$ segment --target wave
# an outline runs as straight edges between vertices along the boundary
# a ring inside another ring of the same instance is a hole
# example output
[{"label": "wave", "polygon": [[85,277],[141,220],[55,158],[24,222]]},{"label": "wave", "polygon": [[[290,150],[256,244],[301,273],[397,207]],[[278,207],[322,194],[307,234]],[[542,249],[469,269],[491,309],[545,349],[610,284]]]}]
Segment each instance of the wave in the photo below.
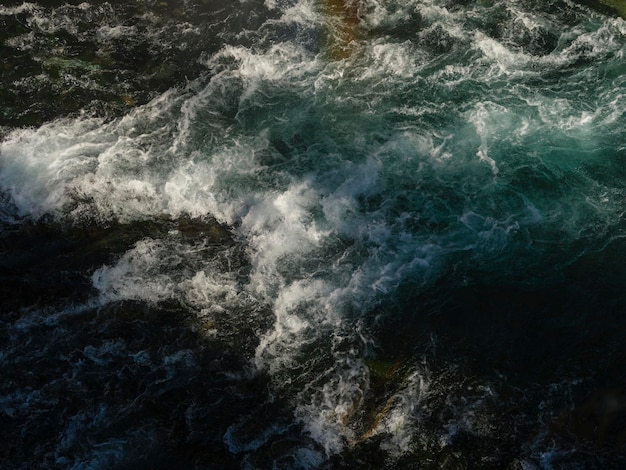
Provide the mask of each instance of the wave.
[{"label": "wave", "polygon": [[[291,401],[296,419],[320,448],[298,449],[303,468],[316,468],[328,457],[374,440],[397,461],[418,446],[443,451],[460,431],[494,438],[502,425],[486,404],[498,397],[488,380],[478,384],[463,406],[440,403],[440,388],[449,390],[457,385],[431,377],[446,373],[417,359],[414,346],[381,345],[379,327],[390,316],[424,316],[419,300],[445,281],[448,291],[479,283],[517,283],[533,287],[560,276],[565,268],[623,235],[621,216],[625,209],[621,169],[624,87],[621,64],[626,45],[624,21],[592,13],[569,2],[540,2],[365,1],[358,4],[358,34],[352,34],[341,54],[330,53],[323,35],[338,21],[313,2],[265,2],[274,15],[255,31],[239,30],[253,42],[226,44],[203,58],[201,75],[116,118],[81,116],[54,120],[38,127],[12,130],[0,144],[0,187],[6,196],[1,213],[5,225],[48,217],[78,227],[154,220],[214,220],[228,227],[236,244],[216,252],[203,235],[190,242],[178,229],[141,238],[115,260],[89,274],[100,306],[124,302],[178,302],[207,324],[207,334],[230,340],[271,311],[268,327],[255,331],[248,358],[257,370],[268,372],[274,393]],[[252,453],[285,429],[282,423],[246,437],[242,424],[229,427],[224,439],[232,453]],[[450,410],[446,428],[426,443],[423,435],[429,402]],[[135,37],[135,26],[100,26],[98,40]],[[377,358],[388,363],[376,377]],[[35,8],[24,3],[13,14]]]}]

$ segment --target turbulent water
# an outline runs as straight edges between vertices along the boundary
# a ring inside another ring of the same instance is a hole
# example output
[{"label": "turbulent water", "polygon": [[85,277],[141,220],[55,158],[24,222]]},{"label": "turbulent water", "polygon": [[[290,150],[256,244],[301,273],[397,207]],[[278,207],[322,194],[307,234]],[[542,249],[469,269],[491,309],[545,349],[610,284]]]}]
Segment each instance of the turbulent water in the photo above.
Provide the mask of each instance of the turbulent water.
[{"label": "turbulent water", "polygon": [[7,469],[278,468],[616,468],[626,465],[626,224],[626,22],[568,0],[364,0],[342,7],[339,2],[315,0],[244,0],[240,2],[152,2],[146,1],[5,3],[0,12],[4,27],[0,160],[0,364],[0,466]]}]

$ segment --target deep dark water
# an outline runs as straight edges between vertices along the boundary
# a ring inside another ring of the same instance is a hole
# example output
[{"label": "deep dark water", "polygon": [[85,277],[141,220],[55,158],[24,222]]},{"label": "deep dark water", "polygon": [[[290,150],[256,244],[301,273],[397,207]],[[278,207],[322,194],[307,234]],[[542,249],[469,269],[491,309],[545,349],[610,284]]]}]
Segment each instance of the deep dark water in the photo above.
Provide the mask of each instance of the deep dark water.
[{"label": "deep dark water", "polygon": [[251,373],[245,359],[250,352],[250,344],[229,345],[208,341],[203,333],[205,326],[196,321],[178,305],[119,302],[103,307],[70,307],[61,315],[55,313],[55,305],[79,304],[91,296],[93,288],[84,274],[117,256],[148,233],[153,235],[176,226],[188,238],[210,233],[216,250],[232,244],[226,232],[214,223],[181,222],[161,221],[110,227],[93,227],[88,232],[44,223],[22,225],[17,233],[4,233],[2,267],[3,310],[2,319],[3,368],[2,394],[3,398],[2,455],[4,468],[72,468],[90,447],[102,448],[102,457],[95,464],[110,468],[191,468],[198,463],[208,467],[231,468],[238,461],[223,448],[222,437],[228,426],[267,400],[267,384],[262,375]]},{"label": "deep dark water", "polygon": [[624,210],[623,23],[592,2],[362,1],[356,38],[362,49],[328,37],[333,26],[320,21],[317,2],[112,1],[91,5],[51,1],[23,7],[21,2],[4,2],[1,7],[2,77],[0,84],[0,223],[0,467],[9,469],[322,468],[450,468],[621,468],[626,466],[626,323]]},{"label": "deep dark water", "polygon": [[[472,285],[450,292],[446,285],[428,292],[428,297],[412,300],[421,315],[388,316],[391,320],[379,334],[382,349],[396,356],[420,354],[427,359],[435,374],[440,373],[444,380],[460,381],[454,388],[446,388],[445,395],[432,397],[434,405],[428,416],[429,424],[435,428],[445,425],[450,418],[441,402],[458,402],[459,407],[481,387],[474,381],[487,379],[493,388],[482,406],[498,416],[496,425],[502,434],[489,438],[462,433],[455,437],[455,444],[463,448],[460,455],[439,455],[432,468],[448,463],[450,468],[499,467],[515,459],[517,452],[529,435],[540,435],[541,444],[558,443],[570,451],[550,464],[557,468],[620,468],[626,448],[626,391],[624,387],[623,362],[626,358],[623,340],[625,303],[621,293],[625,272],[622,263],[616,263],[615,250],[622,251],[625,246],[620,242],[571,266],[562,278],[531,286],[504,282]],[[414,331],[422,331],[423,337],[416,341]],[[483,461],[486,454],[495,459],[489,463]],[[422,460],[415,468],[428,468]],[[448,369],[450,363],[455,363],[454,371]],[[557,375],[562,383],[553,383]],[[422,345],[416,353],[415,343]]]}]

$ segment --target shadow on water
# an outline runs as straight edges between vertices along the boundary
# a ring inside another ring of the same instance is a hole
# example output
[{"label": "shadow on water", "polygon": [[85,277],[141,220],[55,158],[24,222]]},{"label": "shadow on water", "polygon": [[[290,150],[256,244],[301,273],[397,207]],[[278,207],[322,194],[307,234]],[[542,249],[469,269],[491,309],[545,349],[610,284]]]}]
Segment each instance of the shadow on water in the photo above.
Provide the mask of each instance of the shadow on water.
[{"label": "shadow on water", "polygon": [[[537,464],[543,459],[555,468],[621,468],[626,460],[626,373],[623,368],[626,357],[626,345],[623,340],[626,329],[626,296],[623,289],[626,278],[626,266],[623,262],[626,241],[618,238],[597,252],[586,254],[567,267],[559,279],[509,282],[505,279],[487,283],[475,283],[461,287],[451,279],[443,280],[427,291],[416,295],[405,292],[398,297],[404,300],[389,307],[394,312],[383,315],[377,331],[376,361],[383,363],[425,364],[431,381],[431,389],[422,403],[418,424],[421,434],[412,453],[399,460],[393,468],[522,468],[524,455]],[[347,468],[362,459],[380,458],[375,440],[366,440],[353,449],[342,466]],[[390,397],[402,385],[397,383],[400,373],[395,379],[383,381],[378,395]],[[423,437],[440,433],[442,429],[455,429],[444,447]],[[383,408],[379,399],[376,410]]]},{"label": "shadow on water", "polygon": [[181,318],[179,312],[162,307],[126,303],[81,313],[29,331],[10,329],[9,349],[4,352],[2,467],[7,468],[68,468],[79,462],[86,466],[95,463],[112,468],[130,468],[123,463],[131,461],[135,467],[164,468],[165,462],[177,462],[178,468],[191,468],[198,462],[217,462],[226,467],[234,465],[238,459],[223,445],[223,436],[229,426],[265,401],[265,378],[247,373],[245,360],[238,352],[208,341]]},{"label": "shadow on water", "polygon": [[182,238],[206,238],[218,250],[235,244],[228,230],[211,220],[166,219],[111,226],[66,227],[44,222],[2,227],[0,264],[0,338],[3,381],[0,385],[0,466],[5,469],[56,468],[168,469],[173,468],[238,468],[245,459],[262,469],[276,460],[288,461],[291,450],[310,444],[293,423],[291,406],[279,397],[269,395],[268,378],[249,364],[258,340],[256,330],[268,328],[269,314],[253,319],[247,327],[239,329],[237,340],[208,334],[205,326],[193,310],[177,301],[156,302],[124,301],[97,303],[89,275],[102,264],[112,262],[142,238],[177,231]]},{"label": "shadow on water", "polygon": [[163,218],[144,221],[136,221],[126,224],[110,223],[106,225],[75,226],[63,224],[52,220],[5,225],[0,228],[0,294],[3,300],[3,309],[15,311],[25,307],[44,306],[56,301],[63,303],[82,303],[95,294],[89,275],[96,269],[115,260],[144,237],[161,238],[174,229],[183,238],[191,239],[201,237],[208,239],[214,247],[231,246],[235,243],[227,229],[213,220],[171,219]]}]

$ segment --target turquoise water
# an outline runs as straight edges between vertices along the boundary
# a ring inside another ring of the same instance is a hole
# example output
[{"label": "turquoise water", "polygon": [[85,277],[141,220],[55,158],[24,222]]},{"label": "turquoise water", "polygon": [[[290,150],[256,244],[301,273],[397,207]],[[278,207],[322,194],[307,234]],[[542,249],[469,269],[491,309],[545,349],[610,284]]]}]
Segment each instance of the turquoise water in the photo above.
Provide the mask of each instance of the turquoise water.
[{"label": "turquoise water", "polygon": [[[13,378],[2,390],[3,419],[21,431],[4,453],[7,467],[122,468],[140,465],[212,468],[604,468],[622,465],[626,443],[624,379],[624,257],[626,68],[626,22],[569,1],[462,2],[429,0],[359,1],[358,24],[347,39],[333,38],[349,22],[314,0],[243,2],[254,23],[234,20],[226,5],[193,21],[179,12],[167,19],[135,9],[119,17],[88,4],[45,10],[26,4],[0,9],[2,16],[25,15],[47,35],[63,28],[103,56],[116,44],[144,39],[179,67],[188,59],[192,77],[170,72],[171,86],[136,92],[122,80],[94,85],[92,92],[106,102],[103,86],[126,100],[102,113],[91,103],[79,114],[64,114],[32,128],[4,128],[0,150],[5,310],[2,320],[6,345],[0,355]],[[79,76],[86,91],[97,71],[81,62],[43,60],[33,35],[14,36],[7,45],[33,51],[34,60],[54,65],[66,81]],[[148,86],[155,77],[152,69],[132,86]],[[91,11],[93,27],[71,27]],[[60,11],[51,27],[41,15]],[[29,455],[13,449],[27,447],[40,449]]]}]

